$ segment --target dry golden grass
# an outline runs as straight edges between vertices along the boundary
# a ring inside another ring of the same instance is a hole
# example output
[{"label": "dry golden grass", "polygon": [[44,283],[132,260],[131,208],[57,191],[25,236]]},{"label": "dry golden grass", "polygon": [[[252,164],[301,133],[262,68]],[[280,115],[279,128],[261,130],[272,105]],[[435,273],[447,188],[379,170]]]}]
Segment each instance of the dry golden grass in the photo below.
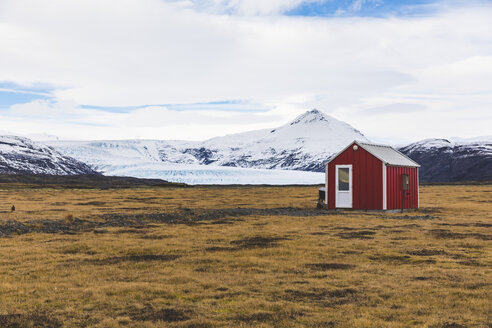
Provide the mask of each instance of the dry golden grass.
[{"label": "dry golden grass", "polygon": [[[101,228],[74,233],[29,233],[0,238],[0,327],[289,327],[491,327],[492,291],[492,186],[427,186],[421,188],[421,210],[402,213],[360,212],[329,213],[322,211],[312,217],[317,197],[317,187],[199,187],[195,188],[98,190],[26,189],[0,190],[0,226],[9,219],[33,225],[32,220],[49,219],[69,223],[76,219],[105,221],[101,214],[146,214],[192,210],[200,214],[215,209],[240,207],[257,208],[295,207],[301,210],[278,215],[229,216],[187,224],[148,222],[138,226]],[[10,213],[12,203],[18,209]],[[306,215],[297,215],[305,208]]]}]

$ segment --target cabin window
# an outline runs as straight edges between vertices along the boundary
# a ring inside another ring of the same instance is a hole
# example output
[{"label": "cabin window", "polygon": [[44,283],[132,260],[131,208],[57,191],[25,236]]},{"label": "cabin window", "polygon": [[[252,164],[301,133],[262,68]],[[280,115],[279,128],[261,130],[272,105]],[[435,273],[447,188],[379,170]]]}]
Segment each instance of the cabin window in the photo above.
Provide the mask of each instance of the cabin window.
[{"label": "cabin window", "polygon": [[402,177],[402,190],[404,191],[408,191],[409,189],[409,175],[407,174],[403,174]]},{"label": "cabin window", "polygon": [[338,168],[338,190],[341,191],[349,191],[349,168]]}]

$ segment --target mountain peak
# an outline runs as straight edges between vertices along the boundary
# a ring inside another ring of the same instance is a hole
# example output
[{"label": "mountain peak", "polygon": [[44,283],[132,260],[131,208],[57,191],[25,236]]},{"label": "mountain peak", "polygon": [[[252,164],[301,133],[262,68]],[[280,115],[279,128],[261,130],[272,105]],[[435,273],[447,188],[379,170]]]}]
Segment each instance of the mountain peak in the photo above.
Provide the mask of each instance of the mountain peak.
[{"label": "mountain peak", "polygon": [[449,140],[441,138],[428,138],[430,139],[425,139],[414,143],[412,144],[424,145],[428,147],[441,147],[448,146],[452,145],[452,141],[451,143]]},{"label": "mountain peak", "polygon": [[320,121],[324,121],[328,122],[329,120],[327,115],[316,109],[312,109],[314,110],[307,111],[299,116],[290,123],[290,125],[302,124],[306,124]]}]

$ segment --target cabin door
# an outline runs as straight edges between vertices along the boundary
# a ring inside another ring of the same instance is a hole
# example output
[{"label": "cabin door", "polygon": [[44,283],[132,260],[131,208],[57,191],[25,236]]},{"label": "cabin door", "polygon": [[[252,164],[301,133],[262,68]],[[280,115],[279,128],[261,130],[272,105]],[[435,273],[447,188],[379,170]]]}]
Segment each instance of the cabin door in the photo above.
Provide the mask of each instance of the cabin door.
[{"label": "cabin door", "polygon": [[335,204],[336,208],[352,208],[352,201],[353,197],[352,186],[352,165],[336,165],[335,169],[336,173],[335,179],[336,183],[335,190]]}]

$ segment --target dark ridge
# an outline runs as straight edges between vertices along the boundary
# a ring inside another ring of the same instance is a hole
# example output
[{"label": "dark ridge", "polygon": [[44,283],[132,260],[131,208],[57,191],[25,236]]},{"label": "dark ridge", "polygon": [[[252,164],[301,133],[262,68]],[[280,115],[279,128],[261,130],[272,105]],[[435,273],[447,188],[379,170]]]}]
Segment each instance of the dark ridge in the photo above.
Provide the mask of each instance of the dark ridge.
[{"label": "dark ridge", "polygon": [[189,154],[195,157],[201,164],[208,165],[215,162],[214,156],[216,156],[216,151],[204,148],[205,147],[202,147],[198,148],[189,148],[184,151],[185,154]]},{"label": "dark ridge", "polygon": [[184,187],[187,185],[180,183],[173,183],[158,179],[145,179],[129,177],[106,176],[99,174],[69,175],[40,175],[28,174],[24,175],[8,174],[0,174],[0,184],[3,187],[24,185],[30,188],[57,188],[80,189],[101,189],[122,188],[145,187]]},{"label": "dark ridge", "polygon": [[417,143],[411,144],[401,148],[398,150],[421,165],[419,172],[419,177],[421,182],[439,183],[461,183],[473,181],[481,181],[488,184],[492,179],[492,155],[490,149],[491,143],[482,144],[478,143],[474,144],[459,144],[455,145],[446,140],[442,140],[443,144],[437,147],[432,147],[428,148]]}]

